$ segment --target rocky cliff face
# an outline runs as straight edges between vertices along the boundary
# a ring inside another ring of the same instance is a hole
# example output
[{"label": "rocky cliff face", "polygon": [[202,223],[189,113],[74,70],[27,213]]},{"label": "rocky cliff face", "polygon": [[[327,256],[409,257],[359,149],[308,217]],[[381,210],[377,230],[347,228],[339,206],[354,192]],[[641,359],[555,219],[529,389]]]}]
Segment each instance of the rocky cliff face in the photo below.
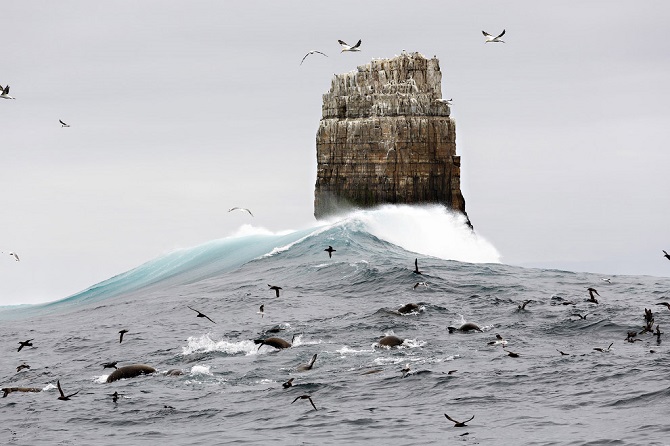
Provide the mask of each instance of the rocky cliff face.
[{"label": "rocky cliff face", "polygon": [[386,203],[439,203],[465,214],[465,202],[460,189],[460,157],[456,155],[455,135],[455,122],[450,116],[450,106],[435,100],[441,98],[441,74],[437,58],[427,59],[419,53],[403,54],[392,59],[375,60],[351,72],[334,76],[330,91],[323,96],[322,118],[317,135],[317,173],[314,214],[317,219],[351,207],[369,207]]}]

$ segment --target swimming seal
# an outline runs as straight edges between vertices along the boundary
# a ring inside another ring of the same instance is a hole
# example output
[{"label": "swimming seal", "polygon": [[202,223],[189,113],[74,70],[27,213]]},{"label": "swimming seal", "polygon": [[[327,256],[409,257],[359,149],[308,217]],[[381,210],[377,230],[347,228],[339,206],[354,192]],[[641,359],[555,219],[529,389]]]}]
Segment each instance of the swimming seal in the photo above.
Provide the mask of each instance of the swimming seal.
[{"label": "swimming seal", "polygon": [[254,340],[254,344],[259,344],[258,351],[264,345],[268,345],[273,347],[277,349],[281,349],[290,348],[292,344],[295,339],[296,335],[293,335],[291,342],[288,342],[280,338],[276,337],[272,337],[258,340]]},{"label": "swimming seal", "polygon": [[13,387],[9,388],[3,388],[1,389],[4,394],[3,394],[2,398],[6,398],[8,394],[14,392],[40,392],[43,390],[40,388],[18,387]]},{"label": "swimming seal", "polygon": [[131,378],[139,376],[139,375],[155,373],[156,371],[154,368],[147,365],[141,364],[133,364],[135,365],[124,366],[117,369],[109,375],[106,382],[109,383],[122,379]]},{"label": "swimming seal", "polygon": [[166,376],[179,376],[184,375],[184,372],[182,370],[178,369],[171,369],[166,372],[165,373]]},{"label": "swimming seal", "polygon": [[299,371],[304,371],[311,370],[317,358],[317,354],[314,354],[309,362],[305,364],[300,365],[295,369]]},{"label": "swimming seal", "polygon": [[447,327],[450,334],[457,330],[466,332],[471,331],[477,331],[482,332],[481,328],[475,324],[473,323],[468,322],[457,328],[452,326]]},{"label": "swimming seal", "polygon": [[409,303],[399,308],[397,311],[402,314],[407,314],[413,312],[417,312],[420,310],[420,306],[418,304],[414,303]]},{"label": "swimming seal", "polygon": [[385,336],[381,338],[377,343],[381,346],[389,347],[393,347],[401,345],[404,341],[404,339],[402,339],[396,336],[390,335],[389,336]]}]

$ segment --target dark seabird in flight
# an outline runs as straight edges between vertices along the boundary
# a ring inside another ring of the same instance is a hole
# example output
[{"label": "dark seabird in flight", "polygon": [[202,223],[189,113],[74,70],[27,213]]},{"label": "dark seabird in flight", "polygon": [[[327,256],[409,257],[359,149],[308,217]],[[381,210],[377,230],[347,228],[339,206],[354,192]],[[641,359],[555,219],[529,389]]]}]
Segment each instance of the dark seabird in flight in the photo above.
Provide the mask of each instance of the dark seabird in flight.
[{"label": "dark seabird in flight", "polygon": [[482,31],[483,35],[487,38],[486,39],[485,43],[493,42],[506,43],[503,41],[499,39],[505,34],[505,30],[503,30],[502,33],[495,37],[488,33],[484,31]]},{"label": "dark seabird in flight", "polygon": [[24,369],[30,369],[31,367],[30,365],[26,364],[22,364],[18,366],[16,370],[17,372],[17,373]]},{"label": "dark seabird in flight", "polygon": [[279,297],[279,293],[281,289],[282,291],[282,287],[272,285],[268,284],[268,286],[270,289],[275,291],[276,295],[276,297]]},{"label": "dark seabird in flight", "polygon": [[199,311],[189,306],[186,307],[198,313],[196,317],[202,318],[202,317],[206,318],[212,322],[213,323],[215,323],[212,319],[207,316]]},{"label": "dark seabird in flight", "polygon": [[502,344],[503,346],[507,344],[507,343],[500,334],[496,334],[496,339],[497,340],[488,342],[488,345],[493,345]]},{"label": "dark seabird in flight", "polygon": [[119,343],[121,343],[123,339],[124,334],[128,332],[128,330],[127,329],[123,329],[119,331],[120,337]]},{"label": "dark seabird in flight", "polygon": [[302,395],[295,398],[291,404],[292,404],[299,399],[308,399],[316,411],[317,409],[312,400],[310,395],[304,394],[306,395]]},{"label": "dark seabird in flight", "polygon": [[517,358],[520,357],[520,354],[504,349],[504,350],[508,355],[509,356],[513,358]]},{"label": "dark seabird in flight", "polygon": [[57,382],[57,387],[60,394],[61,395],[57,398],[60,400],[62,400],[66,401],[70,399],[73,396],[79,393],[79,391],[76,392],[72,394],[66,396],[63,391],[60,384],[59,379]]},{"label": "dark seabird in flight", "polygon": [[598,300],[594,297],[594,293],[599,296],[599,294],[595,288],[590,287],[586,289],[588,290],[590,295],[590,299],[587,301],[592,302],[598,304]]},{"label": "dark seabird in flight", "polygon": [[518,305],[518,310],[525,310],[526,305],[531,302],[533,301],[531,300],[525,300],[524,302]]},{"label": "dark seabird in flight", "polygon": [[59,119],[60,124],[61,122],[62,128],[65,127],[71,127],[69,126],[71,125],[67,124],[61,120]]},{"label": "dark seabird in flight", "polygon": [[588,313],[583,315],[582,315],[578,313],[574,315],[577,316],[581,319],[584,320],[586,320],[586,317]]},{"label": "dark seabird in flight", "polygon": [[338,40],[338,42],[341,46],[341,52],[355,52],[360,51],[360,46],[362,42],[362,40],[360,40],[353,46],[348,45],[347,43],[341,40]]},{"label": "dark seabird in flight", "polygon": [[245,211],[249,213],[253,218],[254,216],[250,210],[246,208],[234,207],[230,209],[229,208],[228,212],[231,212],[235,210]]},{"label": "dark seabird in flight", "polygon": [[17,351],[18,352],[20,352],[23,347],[33,347],[32,340],[34,339],[30,339],[22,342],[20,340],[19,343],[20,345]]},{"label": "dark seabird in flight", "polygon": [[112,394],[109,395],[112,396],[112,401],[116,404],[120,395],[119,393],[118,395],[118,391],[116,391]]},{"label": "dark seabird in flight", "polygon": [[294,380],[294,378],[290,378],[289,380],[282,384],[283,388],[286,389],[290,387],[292,387],[292,383]]},{"label": "dark seabird in flight", "polygon": [[326,54],[317,50],[311,50],[304,56],[300,64],[301,65],[302,65],[304,61],[309,55],[316,54],[320,54],[325,56],[328,57]]},{"label": "dark seabird in flight", "polygon": [[467,422],[472,421],[470,420],[474,419],[474,415],[469,419],[465,421],[462,422],[455,420],[445,413],[446,414],[444,414],[446,418],[454,423],[455,423],[454,427],[465,427]]},{"label": "dark seabird in flight", "polygon": [[566,353],[562,351],[557,349],[557,351],[563,356],[565,355],[569,355],[569,353]]},{"label": "dark seabird in flight", "polygon": [[659,305],[666,306],[670,311],[670,303],[666,302],[660,302],[662,303],[658,303],[655,305]]},{"label": "dark seabird in flight", "polygon": [[415,289],[420,286],[422,286],[426,288],[428,288],[427,283],[425,282],[417,282],[413,287],[413,289]]},{"label": "dark seabird in flight", "polygon": [[333,247],[329,245],[327,249],[324,249],[324,251],[328,252],[329,256],[329,258],[332,258],[332,253],[335,252],[336,252],[336,250],[332,248]]},{"label": "dark seabird in flight", "polygon": [[663,251],[665,259],[666,257],[669,261],[670,259],[670,254],[668,254],[664,249]]},{"label": "dark seabird in flight", "polygon": [[112,368],[117,369],[117,361],[113,362],[104,363],[102,364],[103,368]]},{"label": "dark seabird in flight", "polygon": [[610,351],[610,349],[613,344],[612,342],[607,348],[608,349],[602,349],[604,348],[597,347],[592,350],[595,350],[601,352],[606,352]]},{"label": "dark seabird in flight", "polygon": [[419,275],[423,275],[422,274],[419,270],[418,265],[418,258],[415,258],[415,266],[414,273]]},{"label": "dark seabird in flight", "polygon": [[451,370],[446,374],[450,375],[458,371],[456,370]]}]

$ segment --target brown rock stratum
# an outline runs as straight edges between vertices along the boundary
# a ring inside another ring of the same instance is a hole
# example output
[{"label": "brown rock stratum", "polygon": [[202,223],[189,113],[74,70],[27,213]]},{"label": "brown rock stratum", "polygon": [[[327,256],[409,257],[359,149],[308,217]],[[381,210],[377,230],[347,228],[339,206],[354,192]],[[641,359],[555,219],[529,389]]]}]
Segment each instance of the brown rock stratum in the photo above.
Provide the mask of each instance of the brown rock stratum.
[{"label": "brown rock stratum", "polygon": [[354,71],[335,76],[329,92],[323,95],[322,117],[317,135],[317,176],[315,190],[314,215],[318,219],[352,208],[368,208],[385,203],[404,204],[440,204],[465,214],[465,202],[460,189],[460,157],[456,155],[455,121],[450,117],[450,105],[436,101],[441,98],[441,75],[438,58],[427,59],[419,53],[404,53],[391,59],[376,59]]}]

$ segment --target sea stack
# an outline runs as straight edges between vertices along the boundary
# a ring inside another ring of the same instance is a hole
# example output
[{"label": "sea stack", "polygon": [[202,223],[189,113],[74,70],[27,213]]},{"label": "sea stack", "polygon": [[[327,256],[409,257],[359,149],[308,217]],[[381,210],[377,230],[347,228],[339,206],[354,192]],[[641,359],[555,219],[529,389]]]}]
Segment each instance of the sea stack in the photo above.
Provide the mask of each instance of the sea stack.
[{"label": "sea stack", "polygon": [[465,214],[465,201],[460,189],[460,157],[456,155],[455,121],[450,117],[450,104],[442,100],[441,85],[442,76],[437,58],[428,59],[419,53],[407,53],[403,51],[402,55],[389,59],[376,59],[352,72],[335,75],[329,92],[323,95],[322,117],[316,138],[317,158],[317,176],[315,190],[314,215],[318,219],[352,208],[367,208],[387,203],[398,204],[441,204],[448,208]]}]

